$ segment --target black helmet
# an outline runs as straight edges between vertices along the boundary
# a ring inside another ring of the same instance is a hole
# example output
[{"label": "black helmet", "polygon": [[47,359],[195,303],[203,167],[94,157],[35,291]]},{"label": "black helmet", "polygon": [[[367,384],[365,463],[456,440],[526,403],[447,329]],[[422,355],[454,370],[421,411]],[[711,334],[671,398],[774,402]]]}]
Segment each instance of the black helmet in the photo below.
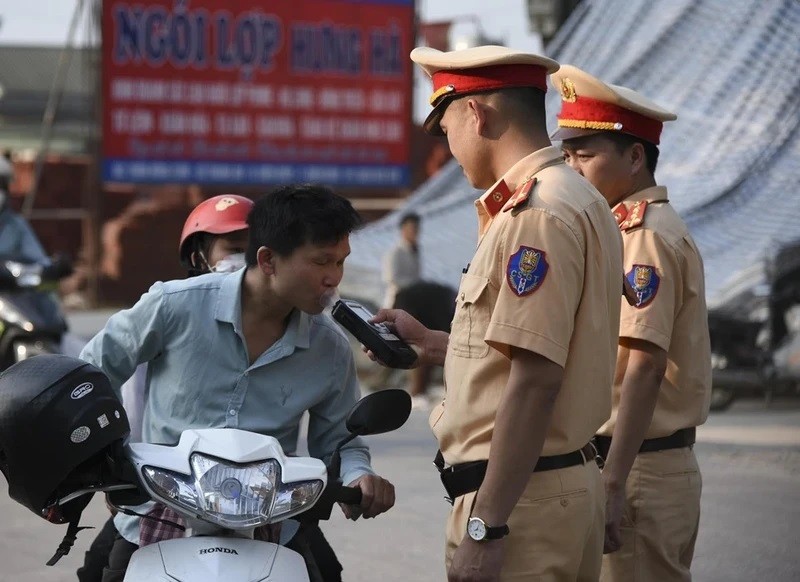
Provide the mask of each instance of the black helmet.
[{"label": "black helmet", "polygon": [[24,360],[10,367],[0,375],[0,469],[8,482],[10,497],[40,516],[61,523],[78,518],[89,499],[75,500],[74,505],[61,515],[51,514],[56,500],[91,484],[74,476],[78,473],[86,473],[87,466],[101,463],[108,448],[122,441],[129,433],[129,423],[121,403],[103,372],[94,366],[76,358],[48,353]]}]

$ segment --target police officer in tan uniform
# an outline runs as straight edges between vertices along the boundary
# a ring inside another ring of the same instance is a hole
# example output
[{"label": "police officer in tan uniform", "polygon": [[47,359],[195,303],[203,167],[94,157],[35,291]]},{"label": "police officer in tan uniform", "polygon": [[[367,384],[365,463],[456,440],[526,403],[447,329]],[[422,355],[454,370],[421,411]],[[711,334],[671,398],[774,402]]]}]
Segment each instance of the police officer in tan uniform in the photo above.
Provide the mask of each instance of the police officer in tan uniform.
[{"label": "police officer in tan uniform", "polygon": [[424,125],[428,132],[446,136],[451,150],[471,183],[487,191],[475,203],[479,224],[479,245],[462,278],[450,334],[428,330],[403,311],[380,311],[374,320],[391,322],[399,334],[419,349],[421,361],[445,365],[446,399],[431,413],[430,422],[440,447],[437,464],[453,507],[447,525],[446,560],[449,580],[504,580],[590,581],[599,578],[604,528],[602,484],[590,440],[608,417],[616,349],[622,273],[622,239],[606,201],[589,183],[565,165],[561,151],[550,144],[545,125],[544,95],[547,75],[559,67],[550,59],[501,47],[487,46],[449,52],[418,47],[410,55],[433,79],[432,111]]},{"label": "police officer in tan uniform", "polygon": [[550,77],[560,91],[563,103],[554,139],[560,139],[567,163],[592,182],[612,206],[624,240],[625,276],[634,293],[632,304],[623,300],[611,417],[598,432],[597,445],[606,460],[602,475],[607,496],[606,523],[606,555],[603,562],[602,581],[666,582],[691,580],[690,568],[699,522],[701,478],[692,446],[695,440],[695,427],[705,422],[709,407],[711,380],[709,340],[702,259],[683,221],[670,204],[666,187],[657,186],[654,177],[662,124],[677,117],[630,89],[609,85],[574,67],[566,65]]}]

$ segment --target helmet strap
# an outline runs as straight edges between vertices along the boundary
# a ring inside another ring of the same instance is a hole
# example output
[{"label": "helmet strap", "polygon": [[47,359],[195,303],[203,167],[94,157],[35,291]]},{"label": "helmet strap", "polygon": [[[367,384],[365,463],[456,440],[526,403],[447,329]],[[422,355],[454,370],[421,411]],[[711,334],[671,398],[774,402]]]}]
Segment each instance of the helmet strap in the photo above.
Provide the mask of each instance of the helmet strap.
[{"label": "helmet strap", "polygon": [[78,532],[87,529],[94,529],[93,527],[87,526],[79,526],[80,516],[80,512],[73,520],[69,522],[68,528],[66,533],[55,553],[46,564],[48,566],[54,566],[61,558],[69,553],[76,540]]}]

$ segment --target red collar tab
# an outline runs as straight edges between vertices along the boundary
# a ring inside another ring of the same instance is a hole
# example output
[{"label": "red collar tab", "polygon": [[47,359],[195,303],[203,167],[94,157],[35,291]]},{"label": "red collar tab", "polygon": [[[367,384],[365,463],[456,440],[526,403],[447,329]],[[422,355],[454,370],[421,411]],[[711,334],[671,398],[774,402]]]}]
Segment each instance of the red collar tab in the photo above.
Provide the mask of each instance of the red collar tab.
[{"label": "red collar tab", "polygon": [[493,189],[487,192],[481,199],[487,211],[491,216],[495,216],[501,210],[508,200],[512,197],[512,193],[508,186],[504,180],[500,180]]}]

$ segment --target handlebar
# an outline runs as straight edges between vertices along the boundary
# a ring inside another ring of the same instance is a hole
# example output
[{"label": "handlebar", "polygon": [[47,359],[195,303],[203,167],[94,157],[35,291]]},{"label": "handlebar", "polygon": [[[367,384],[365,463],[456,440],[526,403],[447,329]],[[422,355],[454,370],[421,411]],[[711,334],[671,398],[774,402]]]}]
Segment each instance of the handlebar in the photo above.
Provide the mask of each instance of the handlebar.
[{"label": "handlebar", "polygon": [[347,486],[341,486],[336,496],[336,501],[350,505],[360,505],[362,498],[362,494],[361,489]]}]

